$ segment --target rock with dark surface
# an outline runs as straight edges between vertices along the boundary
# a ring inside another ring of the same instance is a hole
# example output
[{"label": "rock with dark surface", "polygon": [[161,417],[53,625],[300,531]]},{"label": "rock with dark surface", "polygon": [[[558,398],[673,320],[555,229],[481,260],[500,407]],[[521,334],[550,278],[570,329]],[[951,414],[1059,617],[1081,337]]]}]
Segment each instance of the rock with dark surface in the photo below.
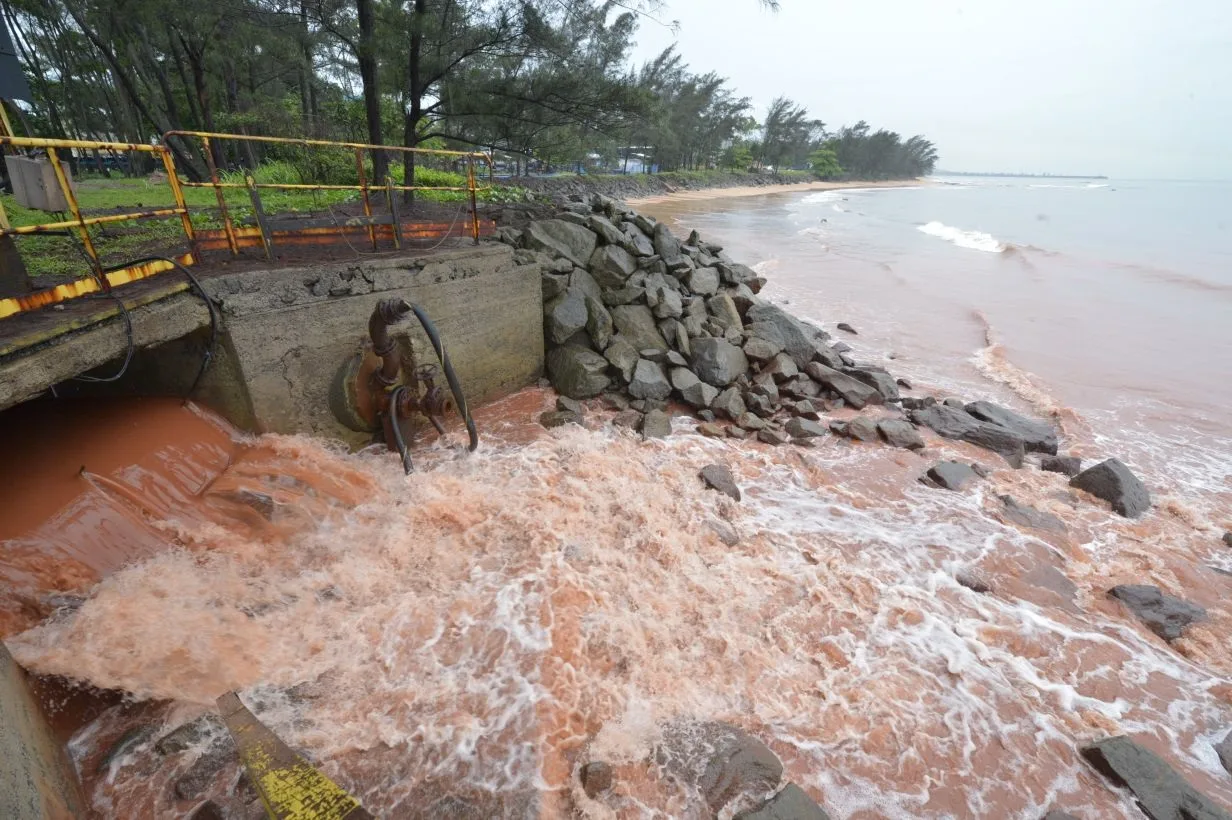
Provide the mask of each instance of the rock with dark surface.
[{"label": "rock with dark surface", "polygon": [[962,489],[969,483],[977,478],[975,472],[967,465],[958,462],[944,461],[938,463],[928,470],[927,477],[938,486],[945,489],[957,491]]},{"label": "rock with dark surface", "polygon": [[957,571],[954,577],[956,582],[962,586],[980,594],[986,594],[992,591],[991,583],[981,574],[973,570],[967,569]]},{"label": "rock with dark surface", "polygon": [[572,289],[544,305],[545,334],[552,343],[563,344],[579,331],[586,327],[589,315],[585,299],[578,291]]},{"label": "rock with dark surface", "polygon": [[857,331],[849,324],[845,322],[841,322],[836,325],[837,329],[848,333],[854,335],[858,335]]},{"label": "rock with dark surface", "polygon": [[[783,348],[778,342],[764,339],[757,337],[752,337],[745,344],[743,349],[746,355],[750,360],[758,362],[766,362],[773,359],[782,352]],[[787,361],[792,361],[789,357]]]},{"label": "rock with dark surface", "polygon": [[1041,458],[1040,466],[1043,471],[1059,473],[1073,477],[1078,475],[1081,471],[1082,459],[1076,456],[1046,455]]},{"label": "rock with dark surface", "polygon": [[668,345],[657,328],[654,317],[649,307],[642,305],[624,305],[613,307],[610,311],[614,325],[624,339],[638,351],[650,348],[667,351]]},{"label": "rock with dark surface", "polygon": [[1230,774],[1232,774],[1232,732],[1229,732],[1220,743],[1216,744],[1215,749],[1217,755],[1223,768]]},{"label": "rock with dark surface", "polygon": [[741,284],[747,285],[754,280],[758,278],[756,272],[747,266],[738,263],[728,262],[723,262],[718,266],[723,283],[730,286],[735,286]]},{"label": "rock with dark surface", "polygon": [[701,296],[711,296],[718,292],[720,282],[718,271],[712,267],[699,267],[689,272],[685,278],[686,283],[690,291]]},{"label": "rock with dark surface", "polygon": [[1025,450],[1032,452],[1038,452],[1055,455],[1058,447],[1056,430],[1051,424],[1025,417],[987,401],[977,401],[965,405],[965,411],[979,420],[996,424],[1013,432],[1023,439]]},{"label": "rock with dark surface", "polygon": [[[818,355],[820,338],[816,331],[777,306],[768,304],[751,305],[745,317],[749,325],[748,334],[779,342],[796,363],[801,369]],[[754,332],[752,328],[758,328],[759,332]]]},{"label": "rock with dark surface", "polygon": [[844,372],[872,387],[880,393],[884,402],[896,402],[901,400],[894,377],[882,370],[870,368],[849,368]]},{"label": "rock with dark surface", "polygon": [[672,385],[684,401],[694,408],[700,409],[709,408],[719,394],[718,389],[701,381],[693,372],[683,367],[676,367],[671,370],[670,376]]},{"label": "rock with dark surface", "polygon": [[1089,493],[1110,503],[1114,511],[1123,516],[1132,518],[1140,516],[1150,508],[1151,501],[1149,492],[1139,479],[1121,462],[1113,457],[1080,473],[1069,481],[1071,486]]},{"label": "rock with dark surface", "polygon": [[602,301],[605,306],[612,307],[623,305],[633,304],[643,300],[646,292],[644,287],[632,286],[628,286],[615,290],[609,290],[602,293]]},{"label": "rock with dark surface", "polygon": [[754,432],[762,430],[766,428],[767,422],[757,415],[751,412],[744,412],[735,422],[743,429]]},{"label": "rock with dark surface", "polygon": [[681,295],[673,288],[660,286],[647,291],[647,303],[652,309],[655,316],[659,318],[678,318],[683,315],[683,304]]},{"label": "rock with dark surface", "polygon": [[796,417],[787,421],[784,427],[785,432],[794,438],[811,438],[825,435],[826,431],[825,427],[817,421],[812,420],[802,417]]},{"label": "rock with dark surface", "polygon": [[613,324],[610,314],[600,301],[586,296],[585,302],[588,316],[586,329],[597,349],[604,350],[610,342],[613,334]]},{"label": "rock with dark surface", "polygon": [[757,432],[757,437],[759,441],[774,446],[779,446],[787,444],[791,441],[791,436],[781,430],[766,428]]},{"label": "rock with dark surface", "polygon": [[786,403],[785,408],[793,415],[816,421],[820,420],[820,413],[813,401],[806,399],[801,399],[796,401]]},{"label": "rock with dark surface", "polygon": [[896,379],[896,384],[904,389],[909,390],[913,389],[912,383],[906,378],[900,377]]},{"label": "rock with dark surface", "polygon": [[603,291],[589,272],[582,268],[573,268],[569,276],[569,285],[570,289],[579,291],[585,297],[592,298],[602,303]]},{"label": "rock with dark surface", "polygon": [[1223,533],[1222,539],[1225,545],[1232,548],[1232,531]]},{"label": "rock with dark surface", "polygon": [[608,387],[610,380],[607,374],[608,360],[591,350],[570,346],[564,346],[549,351],[546,358],[548,371],[553,385],[558,393],[576,399],[583,399],[599,395]]},{"label": "rock with dark surface", "polygon": [[944,405],[934,405],[927,408],[912,410],[910,416],[913,421],[928,427],[943,437],[967,441],[998,453],[1012,466],[1016,468],[1022,466],[1025,450],[1022,438],[1015,433],[994,423],[982,421],[972,416],[962,409]]},{"label": "rock with dark surface", "polygon": [[183,775],[175,783],[174,790],[176,797],[182,800],[193,799],[202,793],[214,780],[222,769],[229,763],[237,759],[236,750],[229,738],[215,744],[202,753]]},{"label": "rock with dark surface", "polygon": [[869,404],[879,404],[883,402],[881,394],[874,388],[853,377],[814,361],[806,364],[803,369],[808,376],[839,394],[845,402],[856,409],[862,409]]},{"label": "rock with dark surface", "polygon": [[947,407],[955,409],[965,409],[965,402],[960,398],[951,396],[943,399],[942,404]]},{"label": "rock with dark surface", "polygon": [[585,267],[593,254],[598,241],[596,234],[587,228],[560,220],[537,220],[528,224],[524,232],[524,240],[526,248],[566,258],[580,267]]},{"label": "rock with dark surface", "polygon": [[699,474],[703,482],[710,488],[726,495],[737,501],[741,501],[741,493],[729,468],[719,464],[712,464],[702,468]]},{"label": "rock with dark surface", "polygon": [[763,372],[770,374],[776,381],[780,383],[796,378],[799,374],[799,370],[793,359],[785,353],[779,353],[767,364],[763,366]]},{"label": "rock with dark surface", "polygon": [[639,359],[639,352],[622,336],[614,337],[604,352],[604,357],[619,374],[621,379],[627,384],[632,377],[634,369]]},{"label": "rock with dark surface", "polygon": [[1129,789],[1143,813],[1152,820],[1232,820],[1232,816],[1199,792],[1157,755],[1122,735],[1099,741],[1081,749],[1082,756],[1098,771],[1116,785]]},{"label": "rock with dark surface", "polygon": [[547,411],[540,414],[539,419],[540,424],[547,429],[551,429],[569,424],[583,425],[583,416],[579,413],[568,410],[559,410],[555,411]]},{"label": "rock with dark surface", "polygon": [[745,402],[748,410],[756,414],[763,419],[768,419],[775,414],[776,408],[773,402],[762,394],[754,392],[747,392],[745,395]]},{"label": "rock with dark surface", "polygon": [[626,246],[629,242],[627,235],[605,217],[597,214],[590,214],[586,220],[586,226],[595,233],[604,244]]},{"label": "rock with dark surface", "polygon": [[705,422],[697,426],[697,432],[704,436],[714,438],[722,438],[727,436],[724,427],[718,424],[710,422]]},{"label": "rock with dark surface", "polygon": [[748,370],[748,360],[741,349],[721,339],[701,338],[693,341],[691,363],[693,370],[701,380],[720,388],[729,385]]},{"label": "rock with dark surface", "polygon": [[548,274],[542,274],[541,279],[542,295],[545,303],[551,301],[564,293],[569,284],[567,276]]},{"label": "rock with dark surface", "polygon": [[612,425],[617,427],[629,429],[639,429],[642,423],[643,413],[631,408],[617,412],[612,419]]},{"label": "rock with dark surface", "polygon": [[739,389],[733,386],[721,391],[709,407],[732,421],[737,420],[745,413],[747,409]]},{"label": "rock with dark surface", "polygon": [[654,759],[676,777],[698,789],[712,812],[716,814],[729,803],[744,794],[761,794],[774,790],[782,777],[783,767],[776,755],[760,741],[742,730],[723,723],[702,723],[681,721],[664,727],[662,742],[654,750]]},{"label": "rock with dark surface", "polygon": [[570,411],[584,416],[585,411],[585,407],[580,401],[564,396],[558,396],[555,403],[556,410],[561,411]]},{"label": "rock with dark surface", "polygon": [[1054,809],[1049,811],[1041,820],[1079,820],[1075,816],[1063,811]]},{"label": "rock with dark surface", "polygon": [[1021,504],[1009,495],[997,496],[1002,503],[1001,514],[1009,521],[1026,527],[1061,532],[1067,530],[1064,522],[1053,514],[1039,510],[1030,506]]},{"label": "rock with dark surface", "polygon": [[727,293],[721,293],[709,298],[705,303],[707,312],[722,329],[742,328],[742,320],[739,312],[732,298]]},{"label": "rock with dark surface", "polygon": [[857,441],[874,442],[879,440],[878,424],[875,420],[862,416],[858,416],[848,421],[834,421],[830,422],[830,428],[834,433]]},{"label": "rock with dark surface", "polygon": [[898,419],[885,419],[877,422],[877,428],[884,440],[890,445],[905,449],[918,450],[925,448],[925,442],[914,426],[908,422]]},{"label": "rock with dark surface", "polygon": [[217,715],[208,714],[182,725],[160,738],[155,744],[156,751],[162,755],[170,755],[177,754],[199,744],[205,739],[213,737],[221,737],[226,731],[225,726]]},{"label": "rock with dark surface", "polygon": [[671,416],[663,410],[651,409],[643,417],[640,430],[644,438],[665,438],[671,434]]},{"label": "rock with dark surface", "polygon": [[624,230],[627,237],[626,249],[631,249],[634,254],[639,257],[649,257],[655,254],[653,243],[648,236],[635,225],[631,223],[625,223]]},{"label": "rock with dark surface", "polygon": [[1203,608],[1162,592],[1158,587],[1149,585],[1118,585],[1109,590],[1108,595],[1121,601],[1155,634],[1166,641],[1171,641],[1180,637],[1187,626],[1206,619],[1206,612]]},{"label": "rock with dark surface", "polygon": [[756,809],[738,814],[733,820],[830,820],[829,815],[797,785],[789,783],[769,801]]},{"label": "rock with dark surface", "polygon": [[901,406],[906,410],[913,410],[924,409],[936,405],[936,399],[931,396],[920,398],[904,397],[901,402]]},{"label": "rock with dark surface", "polygon": [[610,764],[602,761],[591,761],[580,768],[579,775],[584,790],[588,797],[594,799],[601,793],[611,788],[613,781],[613,769]]},{"label": "rock with dark surface", "polygon": [[634,369],[633,375],[629,383],[629,393],[636,398],[645,399],[666,399],[672,393],[672,386],[665,373],[662,366],[646,359],[639,359]]}]

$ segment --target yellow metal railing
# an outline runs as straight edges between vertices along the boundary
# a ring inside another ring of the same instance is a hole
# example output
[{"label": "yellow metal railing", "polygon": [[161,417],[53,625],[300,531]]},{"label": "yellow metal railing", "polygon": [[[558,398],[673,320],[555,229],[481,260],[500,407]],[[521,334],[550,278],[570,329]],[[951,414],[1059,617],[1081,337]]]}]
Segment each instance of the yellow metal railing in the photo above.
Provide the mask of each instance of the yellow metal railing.
[{"label": "yellow metal railing", "polygon": [[[454,226],[403,224],[399,215],[398,193],[409,191],[451,191],[468,193],[470,210],[469,233],[477,243],[481,234],[476,195],[490,188],[478,186],[477,163],[491,168],[491,158],[485,153],[384,146],[356,143],[192,131],[170,131],[156,144],[0,136],[0,150],[15,148],[45,152],[72,219],[13,227],[0,202],[0,237],[58,234],[74,234],[90,266],[90,276],[24,295],[0,299],[0,319],[157,274],[173,266],[161,260],[117,268],[104,268],[90,231],[92,226],[135,220],[179,216],[189,252],[176,258],[184,266],[197,263],[200,251],[226,246],[234,256],[243,247],[262,247],[268,258],[275,239],[297,244],[316,243],[342,237],[357,229],[365,231],[374,248],[386,236],[400,249],[405,238],[428,239],[451,235]],[[63,149],[83,154],[92,151],[149,153],[162,163],[174,206],[94,215],[84,214],[59,154]],[[214,158],[213,143],[222,141],[252,142],[351,151],[355,156],[358,183],[354,185],[256,182],[250,171],[243,182],[224,182]],[[356,191],[362,203],[364,217],[297,230],[273,231],[259,199],[262,189],[306,191]],[[440,157],[466,164],[466,186],[399,185],[388,179],[373,186],[366,176],[365,157],[379,151],[411,156]],[[185,188],[213,188],[223,227],[222,232],[196,229],[185,196]],[[209,171],[209,180],[200,182],[181,179],[168,140],[198,141]],[[243,188],[250,194],[257,226],[237,227],[228,207],[224,191]],[[374,191],[384,194],[388,202],[389,216],[373,216],[371,197]]]}]

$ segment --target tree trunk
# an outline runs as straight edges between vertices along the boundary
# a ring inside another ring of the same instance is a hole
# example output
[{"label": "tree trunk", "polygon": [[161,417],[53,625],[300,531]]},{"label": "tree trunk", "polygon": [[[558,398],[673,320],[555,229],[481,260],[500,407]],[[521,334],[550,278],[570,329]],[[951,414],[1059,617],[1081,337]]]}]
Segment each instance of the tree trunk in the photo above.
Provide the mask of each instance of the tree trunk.
[{"label": "tree trunk", "polygon": [[[381,103],[377,72],[377,61],[375,51],[375,24],[373,0],[356,0],[356,4],[360,33],[357,57],[362,81],[368,137],[368,142],[373,145],[382,145]],[[382,184],[387,176],[388,161],[384,151],[373,151],[373,184]]]},{"label": "tree trunk", "polygon": [[[204,47],[194,48],[189,48],[188,43],[181,38],[192,75],[194,92],[202,115],[203,125],[203,130],[210,132],[216,131],[208,89],[204,61]],[[214,139],[210,145],[215,165],[220,168],[224,167],[225,161],[220,142]]]},{"label": "tree trunk", "polygon": [[[418,123],[423,114],[423,97],[421,56],[423,41],[423,30],[427,16],[427,0],[414,0],[414,13],[412,18],[411,39],[408,60],[408,92],[409,104],[404,123],[404,145],[409,148],[416,148],[419,143]],[[404,186],[414,186],[415,174],[415,153],[407,152],[404,164]],[[413,192],[408,191],[405,198],[409,203],[413,198]]]}]

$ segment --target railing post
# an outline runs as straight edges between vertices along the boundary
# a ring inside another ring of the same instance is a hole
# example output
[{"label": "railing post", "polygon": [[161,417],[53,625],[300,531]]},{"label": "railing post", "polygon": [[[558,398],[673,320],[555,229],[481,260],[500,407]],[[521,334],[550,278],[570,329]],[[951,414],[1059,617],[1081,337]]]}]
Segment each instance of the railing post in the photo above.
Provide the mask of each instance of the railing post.
[{"label": "railing post", "polygon": [[[375,227],[372,223],[372,213],[369,196],[369,191],[363,159],[363,148],[355,148],[358,179],[361,190],[361,195],[364,212],[368,222],[368,231],[371,244],[375,251],[377,245]],[[374,170],[376,165],[374,154]]]},{"label": "railing post", "polygon": [[234,228],[220,183],[218,170],[213,157],[209,137],[202,135],[201,140],[206,161],[224,225],[229,247],[233,255],[238,255],[239,251]]},{"label": "railing post", "polygon": [[197,253],[195,233],[188,211],[185,198],[171,152],[164,146],[159,148],[158,152],[163,162],[176,206],[180,213],[182,225],[189,243],[190,250],[195,257]]},{"label": "railing post", "polygon": [[249,193],[255,216],[261,236],[266,258],[272,261],[272,238],[266,220],[262,202],[254,178],[251,174],[245,174],[245,184]]},{"label": "railing post", "polygon": [[468,179],[468,184],[471,206],[472,234],[475,244],[478,245],[480,241],[479,231],[480,231],[477,209],[477,205],[476,182],[474,168],[474,157],[472,155],[467,157]]},{"label": "railing post", "polygon": [[55,148],[47,147],[47,152],[58,182],[61,188],[70,211],[79,224],[77,229],[86,253],[92,265],[94,274],[104,291],[110,291],[110,284],[103,273],[101,263],[80,209],[79,205]]},{"label": "railing post", "polygon": [[400,218],[400,211],[398,203],[399,195],[394,189],[392,180],[387,174],[385,184],[387,200],[390,212],[393,237],[394,244],[396,249],[401,249],[402,245],[402,238]]}]

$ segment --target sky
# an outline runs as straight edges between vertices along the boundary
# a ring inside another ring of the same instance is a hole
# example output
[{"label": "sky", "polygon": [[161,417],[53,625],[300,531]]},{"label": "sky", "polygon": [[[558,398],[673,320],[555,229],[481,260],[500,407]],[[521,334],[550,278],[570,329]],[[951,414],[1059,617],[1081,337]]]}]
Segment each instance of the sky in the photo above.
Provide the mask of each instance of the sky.
[{"label": "sky", "polygon": [[946,170],[1086,174],[1145,179],[1232,179],[1232,0],[782,0],[778,13],[762,9],[757,0],[667,0],[657,17],[677,28],[643,19],[633,57],[640,65],[674,42],[695,73],[714,71],[729,78],[741,94],[751,97],[760,119],[771,99],[783,94],[802,104],[832,129],[861,120],[905,135],[921,133],[936,143],[941,157],[938,167]]}]

